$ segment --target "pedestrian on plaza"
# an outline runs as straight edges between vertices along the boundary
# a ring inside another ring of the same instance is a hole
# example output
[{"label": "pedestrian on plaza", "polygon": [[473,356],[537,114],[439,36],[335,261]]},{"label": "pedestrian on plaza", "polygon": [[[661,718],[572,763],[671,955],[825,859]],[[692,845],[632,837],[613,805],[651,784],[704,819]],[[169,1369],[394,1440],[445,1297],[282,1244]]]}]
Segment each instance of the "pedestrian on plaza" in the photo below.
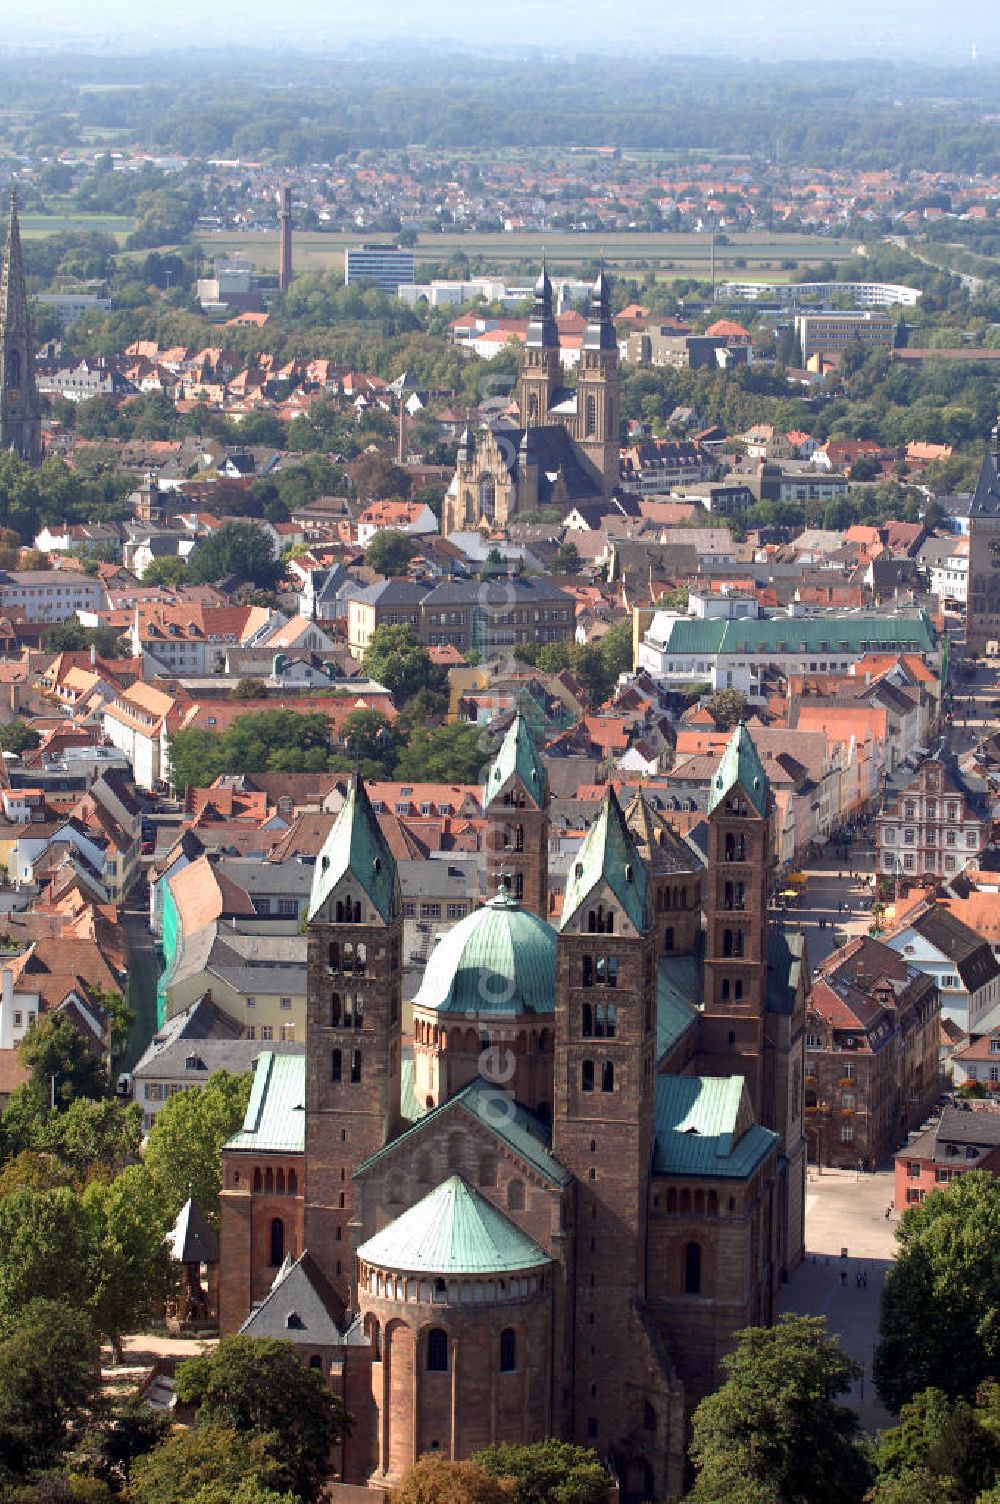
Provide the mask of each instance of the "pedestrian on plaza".
[{"label": "pedestrian on plaza", "polygon": [[890,1219],[892,1209],[890,1204],[885,1207],[885,1218],[886,1220]]},{"label": "pedestrian on plaza", "polygon": [[841,1274],[841,1279],[842,1287],[845,1288],[847,1287],[847,1271],[842,1269]]},{"label": "pedestrian on plaza", "polygon": [[856,1287],[859,1291],[862,1286],[862,1275],[860,1269],[856,1274]]},{"label": "pedestrian on plaza", "polygon": [[863,1271],[862,1276],[862,1287],[866,1290],[868,1284],[867,1271]]}]

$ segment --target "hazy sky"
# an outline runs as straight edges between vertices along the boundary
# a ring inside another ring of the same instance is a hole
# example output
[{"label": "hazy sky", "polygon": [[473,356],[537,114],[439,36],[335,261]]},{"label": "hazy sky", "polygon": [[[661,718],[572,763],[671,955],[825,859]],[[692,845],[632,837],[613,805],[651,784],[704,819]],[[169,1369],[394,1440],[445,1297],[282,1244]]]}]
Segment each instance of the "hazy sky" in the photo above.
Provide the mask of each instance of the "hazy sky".
[{"label": "hazy sky", "polygon": [[837,0],[836,4],[783,0],[591,0],[503,0],[458,6],[451,0],[384,0],[370,8],[341,0],[301,0],[290,5],[267,0],[174,0],[154,5],[151,0],[45,0],[26,7],[21,0],[0,0],[0,47],[86,45],[88,49],[143,50],[181,45],[291,47],[312,53],[409,37],[453,41],[465,49],[509,54],[528,42],[567,52],[591,52],[607,47],[648,55],[652,52],[721,52],[774,59],[877,55],[971,62],[974,44],[982,61],[1000,61],[1000,5],[994,0]]}]

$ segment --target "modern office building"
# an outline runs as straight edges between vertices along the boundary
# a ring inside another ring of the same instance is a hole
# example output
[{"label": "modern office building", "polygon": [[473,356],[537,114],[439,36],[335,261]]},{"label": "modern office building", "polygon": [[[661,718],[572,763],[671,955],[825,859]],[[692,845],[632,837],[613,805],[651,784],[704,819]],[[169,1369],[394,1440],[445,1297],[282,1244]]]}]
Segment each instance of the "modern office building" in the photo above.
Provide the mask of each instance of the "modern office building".
[{"label": "modern office building", "polygon": [[350,247],[345,250],[345,284],[364,282],[374,283],[380,291],[395,297],[401,284],[412,284],[415,276],[415,257],[413,251],[389,244],[366,243],[360,246]]}]

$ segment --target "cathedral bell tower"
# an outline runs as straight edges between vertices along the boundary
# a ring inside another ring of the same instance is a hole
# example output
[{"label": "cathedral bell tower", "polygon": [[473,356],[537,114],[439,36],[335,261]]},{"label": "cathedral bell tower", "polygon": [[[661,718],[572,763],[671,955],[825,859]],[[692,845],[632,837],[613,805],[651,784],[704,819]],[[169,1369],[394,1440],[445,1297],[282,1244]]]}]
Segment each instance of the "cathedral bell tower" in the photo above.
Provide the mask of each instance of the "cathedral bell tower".
[{"label": "cathedral bell tower", "polygon": [[744,1075],[758,1122],[769,1123],[771,1115],[765,1108],[765,1023],[768,970],[768,899],[773,867],[770,786],[749,733],[742,723],[731,738],[711,783],[708,805],[709,839],[705,902],[705,972],[699,1072],[708,1076]]},{"label": "cathedral bell tower", "polygon": [[603,477],[605,498],[610,497],[619,483],[620,469],[621,380],[617,336],[611,316],[609,282],[602,270],[593,286],[578,375],[577,438],[586,455]]},{"label": "cathedral bell tower", "polygon": [[520,380],[520,406],[522,426],[526,428],[548,424],[551,420],[549,415],[555,395],[562,383],[558,328],[553,314],[552,287],[544,262],[534,290],[534,307],[528,323]]},{"label": "cathedral bell tower", "polygon": [[396,866],[360,778],[355,778],[316,863],[308,917],[305,1137],[305,1245],[346,1305],[351,1305],[354,1263],[349,1230],[354,1208],[353,1173],[355,1166],[383,1147],[398,1127],[400,1095],[402,905]]},{"label": "cathedral bell tower", "polygon": [[647,1206],[654,1137],[654,1055],[657,979],[657,934],[649,874],[637,851],[614,792],[609,788],[600,812],[570,869],[557,942],[556,1025],[554,1083],[553,1152],[576,1180],[576,1252],[572,1366],[575,1439],[611,1456],[619,1450],[633,1423],[621,1377],[634,1323],[635,1303],[646,1295]]},{"label": "cathedral bell tower", "polygon": [[547,868],[548,864],[548,780],[545,766],[535,747],[526,720],[518,712],[488,770],[483,802],[487,819],[487,895],[490,899],[504,886],[520,904],[545,920],[548,916]]},{"label": "cathedral bell tower", "polygon": [[34,344],[28,308],[17,214],[16,193],[11,194],[6,253],[0,278],[0,448],[14,450],[22,459],[37,464],[42,458],[41,421],[35,378]]}]

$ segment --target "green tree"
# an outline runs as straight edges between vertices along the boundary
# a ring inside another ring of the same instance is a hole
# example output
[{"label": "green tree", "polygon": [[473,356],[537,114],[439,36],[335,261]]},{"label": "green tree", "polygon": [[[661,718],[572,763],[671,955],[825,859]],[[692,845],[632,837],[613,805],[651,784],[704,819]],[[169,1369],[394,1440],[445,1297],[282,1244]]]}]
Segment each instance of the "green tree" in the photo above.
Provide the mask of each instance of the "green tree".
[{"label": "green tree", "polygon": [[396,576],[405,573],[408,564],[418,551],[418,545],[406,534],[396,531],[385,531],[376,535],[369,544],[365,552],[364,559],[366,566],[385,576]]},{"label": "green tree", "polygon": [[254,700],[267,699],[269,692],[269,686],[260,678],[248,677],[238,681],[231,692],[231,698],[242,700]]},{"label": "green tree", "polygon": [[246,1437],[257,1436],[268,1440],[282,1467],[274,1486],[289,1488],[303,1502],[318,1498],[328,1473],[330,1451],[350,1425],[341,1402],[331,1394],[321,1373],[302,1364],[290,1343],[233,1335],[223,1337],[216,1348],[178,1366],[176,1384],[179,1401],[196,1406],[197,1425],[224,1426]]},{"label": "green tree", "polygon": [[881,1501],[882,1491],[920,1480],[928,1480],[936,1490],[934,1497],[944,1504],[974,1504],[981,1492],[995,1482],[1000,1464],[1000,1388],[988,1384],[973,1403],[962,1399],[953,1401],[939,1389],[926,1389],[902,1407],[899,1426],[880,1433],[874,1455],[878,1484],[874,1498]]},{"label": "green tree", "polygon": [[138,1329],[154,1303],[168,1294],[176,1276],[164,1241],[170,1225],[156,1183],[143,1165],[128,1167],[108,1185],[96,1182],[87,1187],[82,1197],[87,1303],[96,1329],[109,1339],[120,1361],[122,1335]]},{"label": "green tree", "polygon": [[169,740],[169,749],[172,786],[179,795],[190,788],[205,788],[210,786],[222,771],[225,746],[223,737],[206,729],[191,726],[173,734]]},{"label": "green tree", "polygon": [[705,706],[720,730],[730,730],[746,719],[749,704],[747,696],[740,691],[732,689],[724,689],[710,696],[705,702]]},{"label": "green tree", "polygon": [[471,1460],[495,1478],[512,1479],[516,1485],[515,1504],[606,1504],[610,1481],[609,1476],[595,1453],[590,1449],[554,1439],[523,1445],[494,1445],[475,1454]]},{"label": "green tree", "polygon": [[176,1093],[160,1108],[148,1138],[143,1164],[159,1194],[165,1218],[171,1223],[190,1195],[210,1220],[217,1221],[221,1186],[221,1147],[241,1126],[249,1099],[252,1077],[250,1072],[240,1075],[216,1071],[203,1086]]},{"label": "green tree", "polygon": [[516,1504],[515,1482],[494,1477],[477,1461],[453,1461],[440,1455],[429,1454],[423,1457],[408,1470],[392,1497],[394,1504]]},{"label": "green tree", "polygon": [[402,749],[396,767],[396,778],[411,781],[475,783],[480,782],[488,755],[482,743],[482,733],[476,726],[456,721],[438,727],[420,728],[413,731],[409,741]]},{"label": "green tree", "polygon": [[410,493],[412,481],[407,471],[396,464],[386,456],[374,450],[363,454],[353,467],[352,478],[354,494],[362,500],[407,499]]},{"label": "green tree", "polygon": [[18,1046],[18,1056],[21,1064],[32,1071],[32,1095],[37,1100],[53,1101],[61,1110],[78,1097],[101,1099],[111,1094],[105,1065],[67,1017],[59,1013],[36,1018]]},{"label": "green tree", "polygon": [[187,582],[187,562],[178,555],[152,559],[144,571],[142,577],[143,584],[170,587],[175,587]]},{"label": "green tree", "polygon": [[95,1397],[98,1384],[95,1337],[86,1317],[75,1301],[58,1302],[36,1296],[0,1327],[0,1479],[24,1477],[56,1465],[62,1458]]},{"label": "green tree", "polygon": [[838,1401],[861,1371],[826,1334],[822,1318],[783,1316],[774,1328],[749,1328],[737,1334],[737,1348],[721,1361],[727,1377],[719,1389],[700,1403],[694,1414],[690,1452],[697,1474],[691,1501],[721,1504],[860,1504],[869,1481],[867,1459],[857,1439],[858,1417]]},{"label": "green tree", "polygon": [[41,740],[40,734],[26,722],[18,720],[0,723],[0,746],[5,751],[20,755],[25,751],[37,748]]},{"label": "green tree", "polygon": [[350,712],[343,722],[342,739],[348,751],[351,766],[358,765],[364,777],[387,778],[392,776],[403,740],[387,717],[377,710],[361,707]]},{"label": "green tree", "polygon": [[135,1014],[119,991],[90,985],[87,989],[88,998],[110,1021],[110,1052],[112,1056],[120,1054],[124,1048],[131,1030],[135,1022]]},{"label": "green tree", "polygon": [[549,567],[551,572],[555,574],[573,575],[579,572],[581,564],[579,552],[576,546],[572,541],[562,545],[552,559]]},{"label": "green tree", "polygon": [[389,690],[398,706],[402,705],[422,688],[442,689],[447,676],[432,664],[427,648],[422,644],[413,628],[405,625],[380,625],[373,633],[363,659],[363,669],[368,676]]},{"label": "green tree", "polygon": [[89,1429],[78,1454],[89,1470],[110,1484],[115,1493],[128,1487],[136,1463],[166,1441],[171,1432],[171,1421],[166,1413],[155,1411],[137,1393],[115,1397]]},{"label": "green tree", "polygon": [[284,1469],[272,1454],[265,1438],[240,1434],[235,1428],[205,1424],[175,1433],[133,1464],[130,1496],[138,1504],[246,1504],[297,1504],[297,1495],[280,1491],[279,1482]]},{"label": "green tree", "polygon": [[83,1219],[79,1202],[71,1190],[59,1188],[45,1191],[19,1190],[0,1202],[0,1323],[16,1320],[18,1313],[35,1298],[65,1302],[79,1308],[83,1291],[84,1236]]},{"label": "green tree", "polygon": [[882,1300],[879,1342],[874,1367],[876,1386],[885,1403],[896,1410],[922,1390],[936,1385],[953,1397],[972,1395],[980,1383],[1000,1373],[1000,1266],[995,1253],[1000,1240],[1000,1183],[988,1172],[970,1171],[903,1212],[897,1231],[898,1256],[887,1273]]},{"label": "green tree", "polygon": [[198,545],[188,560],[188,578],[195,583],[214,583],[231,575],[263,589],[273,589],[280,579],[283,567],[280,559],[276,557],[269,535],[250,523],[226,523]]}]

